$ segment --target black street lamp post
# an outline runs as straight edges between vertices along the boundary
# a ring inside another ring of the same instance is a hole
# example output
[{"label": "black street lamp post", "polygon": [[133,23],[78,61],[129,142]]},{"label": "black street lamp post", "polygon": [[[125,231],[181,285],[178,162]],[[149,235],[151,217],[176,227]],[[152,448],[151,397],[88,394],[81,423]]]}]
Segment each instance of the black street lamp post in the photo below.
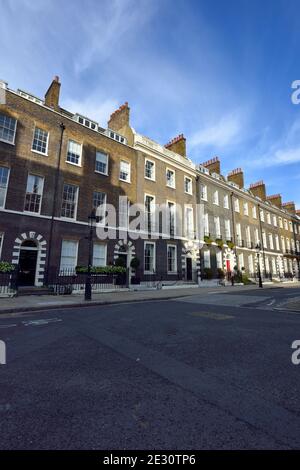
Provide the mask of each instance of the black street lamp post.
[{"label": "black street lamp post", "polygon": [[93,235],[94,221],[96,221],[96,218],[95,209],[93,209],[88,219],[89,219],[89,228],[88,245],[88,268],[86,276],[85,289],[85,300],[89,302],[92,298],[91,274],[92,259],[93,253],[92,254],[93,248]]},{"label": "black street lamp post", "polygon": [[259,283],[259,287],[262,288],[263,288],[262,277],[261,278],[260,261],[260,252],[261,248],[260,244],[257,244],[256,248],[258,264],[258,271]]}]

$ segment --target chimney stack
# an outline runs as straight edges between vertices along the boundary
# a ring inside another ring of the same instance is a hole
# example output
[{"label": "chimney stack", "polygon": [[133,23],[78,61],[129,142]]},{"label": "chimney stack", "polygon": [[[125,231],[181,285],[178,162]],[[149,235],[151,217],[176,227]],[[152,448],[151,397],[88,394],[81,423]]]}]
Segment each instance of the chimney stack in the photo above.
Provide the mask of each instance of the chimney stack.
[{"label": "chimney stack", "polygon": [[287,202],[282,204],[282,208],[286,210],[288,212],[293,215],[297,214],[296,213],[295,203],[292,201]]},{"label": "chimney stack", "polygon": [[55,110],[59,110],[59,103],[60,89],[61,85],[59,81],[59,77],[55,76],[45,95],[45,105],[54,109]]},{"label": "chimney stack", "polygon": [[266,200],[266,190],[264,182],[262,180],[255,183],[252,183],[250,186],[250,190],[254,195],[258,197],[264,201]]},{"label": "chimney stack", "polygon": [[220,165],[220,161],[218,157],[217,156],[213,158],[201,164],[205,167],[212,173],[216,173],[220,175],[221,170]]},{"label": "chimney stack", "polygon": [[227,177],[227,180],[232,182],[238,185],[240,189],[244,187],[244,177],[243,172],[241,168],[236,168],[229,173]]},{"label": "chimney stack", "polygon": [[282,207],[282,199],[280,194],[274,194],[276,195],[271,195],[266,197],[266,200],[270,202],[272,204],[281,209]]},{"label": "chimney stack", "polygon": [[184,157],[186,157],[186,139],[183,134],[180,134],[165,145],[165,149],[166,148]]},{"label": "chimney stack", "polygon": [[130,110],[129,105],[128,107],[128,102],[125,102],[124,104],[120,106],[117,110],[112,113],[108,122],[108,128],[114,131],[119,132],[125,127],[129,126]]}]

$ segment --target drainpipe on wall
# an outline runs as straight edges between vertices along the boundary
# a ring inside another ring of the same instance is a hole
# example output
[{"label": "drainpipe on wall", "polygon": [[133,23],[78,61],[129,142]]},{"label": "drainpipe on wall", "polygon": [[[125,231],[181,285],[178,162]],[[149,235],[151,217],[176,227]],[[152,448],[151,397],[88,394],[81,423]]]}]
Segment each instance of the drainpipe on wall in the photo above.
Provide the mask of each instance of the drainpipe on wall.
[{"label": "drainpipe on wall", "polygon": [[262,227],[260,213],[260,204],[258,204],[258,210],[259,224],[260,228],[261,244],[263,254],[264,268],[264,275],[266,279],[266,270],[265,255],[265,251],[262,232]]},{"label": "drainpipe on wall", "polygon": [[54,226],[54,219],[56,212],[56,206],[57,206],[56,202],[58,186],[60,170],[61,160],[62,149],[63,137],[65,129],[65,125],[61,122],[60,127],[61,131],[59,149],[55,176],[54,187],[53,198],[51,218],[50,226],[50,230],[47,261],[46,274],[46,280],[48,284],[49,274],[50,262],[52,249],[52,245]]},{"label": "drainpipe on wall", "polygon": [[231,205],[231,211],[232,221],[233,235],[234,251],[236,259],[236,265],[238,269],[239,267],[239,262],[237,254],[236,235],[235,217],[234,213],[233,198],[234,194],[232,191],[230,195]]}]

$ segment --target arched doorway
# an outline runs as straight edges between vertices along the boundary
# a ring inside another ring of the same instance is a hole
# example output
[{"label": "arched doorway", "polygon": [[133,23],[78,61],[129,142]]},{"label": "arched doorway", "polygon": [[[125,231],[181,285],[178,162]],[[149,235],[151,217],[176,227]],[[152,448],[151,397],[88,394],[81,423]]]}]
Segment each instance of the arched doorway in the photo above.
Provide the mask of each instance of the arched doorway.
[{"label": "arched doorway", "polygon": [[22,243],[20,247],[19,264],[19,277],[18,281],[20,286],[35,286],[36,271],[37,267],[38,247],[34,240],[27,240]]}]

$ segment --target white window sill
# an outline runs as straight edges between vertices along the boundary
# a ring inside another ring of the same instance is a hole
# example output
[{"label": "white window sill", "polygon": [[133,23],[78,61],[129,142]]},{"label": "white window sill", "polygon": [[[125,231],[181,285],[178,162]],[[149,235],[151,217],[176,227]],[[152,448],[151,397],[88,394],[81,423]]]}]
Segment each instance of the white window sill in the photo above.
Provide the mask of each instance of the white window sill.
[{"label": "white window sill", "polygon": [[44,153],[33,149],[31,149],[32,152],[43,156],[48,156],[48,152]]},{"label": "white window sill", "polygon": [[173,185],[166,184],[166,187],[173,189],[176,189],[176,186],[171,186]]},{"label": "white window sill", "polygon": [[95,170],[95,173],[100,174],[104,176],[108,176],[108,172],[106,173],[101,172],[97,170]]},{"label": "white window sill", "polygon": [[177,269],[176,271],[167,271],[167,274],[170,275],[177,275],[178,273]]},{"label": "white window sill", "polygon": [[15,146],[15,141],[11,142],[12,141],[8,141],[4,139],[0,139],[0,143],[1,142],[11,145]]},{"label": "white window sill", "polygon": [[144,271],[144,274],[149,274],[147,275],[152,274],[156,274],[156,273],[155,269],[154,271]]},{"label": "white window sill", "polygon": [[144,178],[150,181],[156,182],[154,181],[156,181],[155,178],[151,178],[146,176],[144,176]]},{"label": "white window sill", "polygon": [[30,211],[28,211],[24,210],[23,212],[27,214],[36,215],[40,215],[41,213],[41,211],[36,212]]},{"label": "white window sill", "polygon": [[65,162],[68,164],[78,167],[80,167],[81,169],[82,165],[80,164],[74,163],[67,160]]},{"label": "white window sill", "polygon": [[121,178],[119,178],[119,181],[125,182],[126,183],[131,184],[131,181],[129,180],[125,180]]},{"label": "white window sill", "polygon": [[191,192],[185,191],[185,194],[191,195],[192,197],[193,193]]}]

